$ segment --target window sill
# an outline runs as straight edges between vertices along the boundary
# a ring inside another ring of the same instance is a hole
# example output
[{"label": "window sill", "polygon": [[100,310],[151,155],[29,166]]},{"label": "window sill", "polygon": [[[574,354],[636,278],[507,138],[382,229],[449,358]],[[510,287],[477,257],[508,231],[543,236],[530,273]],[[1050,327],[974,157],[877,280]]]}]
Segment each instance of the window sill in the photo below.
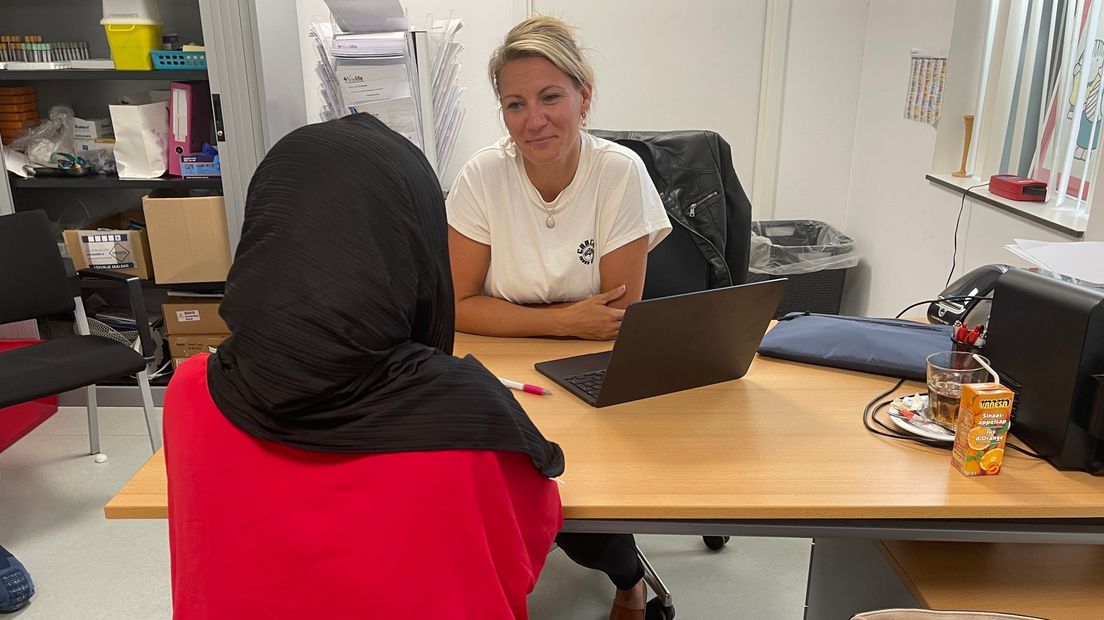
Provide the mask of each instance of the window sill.
[{"label": "window sill", "polygon": [[1056,209],[1052,206],[1053,198],[1042,203],[1011,200],[991,193],[986,187],[978,187],[967,191],[967,188],[982,184],[984,180],[974,177],[959,178],[947,173],[930,173],[925,176],[929,182],[960,194],[965,191],[970,198],[1022,218],[1078,239],[1083,238],[1087,225],[1088,215],[1076,215],[1067,209]]}]

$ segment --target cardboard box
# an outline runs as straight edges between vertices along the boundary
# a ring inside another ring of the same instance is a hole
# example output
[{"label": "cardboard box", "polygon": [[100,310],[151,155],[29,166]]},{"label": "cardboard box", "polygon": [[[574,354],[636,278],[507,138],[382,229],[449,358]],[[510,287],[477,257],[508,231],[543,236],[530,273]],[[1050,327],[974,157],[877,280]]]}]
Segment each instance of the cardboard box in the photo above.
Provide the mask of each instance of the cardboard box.
[{"label": "cardboard box", "polygon": [[93,141],[98,139],[114,137],[113,129],[110,118],[84,119],[73,117],[73,136],[74,140],[87,141]]},{"label": "cardboard box", "polygon": [[225,281],[232,259],[229,243],[223,196],[190,196],[185,193],[164,190],[145,196],[143,203],[155,279],[159,284],[220,282]]},{"label": "cardboard box", "polygon": [[145,230],[130,229],[130,221],[141,221],[141,212],[128,212],[111,216],[93,223],[85,229],[62,231],[67,253],[73,261],[75,269],[112,269],[144,279],[149,279],[152,273],[148,238]]},{"label": "cardboard box", "polygon": [[214,353],[220,343],[230,335],[222,332],[222,334],[197,334],[169,335],[169,347],[174,369],[186,358],[201,353]]},{"label": "cardboard box", "polygon": [[195,335],[228,334],[230,330],[218,313],[220,300],[207,298],[198,299],[178,298],[171,298],[162,305],[163,318],[166,331],[170,336],[183,335]]}]

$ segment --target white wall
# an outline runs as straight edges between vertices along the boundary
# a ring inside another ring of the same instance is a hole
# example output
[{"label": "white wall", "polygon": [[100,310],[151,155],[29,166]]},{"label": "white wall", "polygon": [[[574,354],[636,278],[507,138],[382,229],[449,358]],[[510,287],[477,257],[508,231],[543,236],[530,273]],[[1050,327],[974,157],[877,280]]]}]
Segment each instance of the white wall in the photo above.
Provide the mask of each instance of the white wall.
[{"label": "white wall", "polygon": [[641,2],[630,0],[538,0],[533,3],[534,12],[559,17],[576,26],[581,42],[589,48],[597,83],[594,113],[590,123],[593,128],[624,130],[710,129],[716,131],[731,144],[734,166],[749,196],[752,190],[766,0],[701,0],[694,2]]},{"label": "white wall", "polygon": [[[750,185],[753,169],[766,0],[710,0],[691,4],[649,3],[646,20],[638,15],[642,3],[629,1],[585,2],[578,0],[547,0],[532,3],[534,12],[562,17],[578,27],[580,39],[590,49],[597,76],[597,98],[590,126],[605,129],[711,129],[719,132],[733,147],[734,164],[744,184]],[[486,62],[511,26],[524,17],[525,3],[505,0],[405,0],[411,25],[422,26],[428,13],[443,19],[452,11],[465,22],[457,38],[464,44],[460,82],[467,89],[462,100],[467,114],[445,177],[448,185],[472,153],[505,135],[497,102],[486,77]],[[313,45],[305,36],[312,16],[328,14],[323,0],[296,0],[306,121],[317,122],[320,106]]]},{"label": "white wall", "polygon": [[794,0],[792,4],[784,92],[781,135],[773,219],[818,219],[839,228],[844,224],[861,74],[866,26],[867,0]]},{"label": "white wall", "polygon": [[[937,295],[943,288],[951,263],[953,233],[961,195],[930,184],[923,176],[931,169],[936,139],[935,128],[902,119],[911,48],[949,49],[955,8],[955,0],[934,0],[919,5],[892,0],[871,0],[869,6],[844,230],[856,240],[864,257],[863,263],[849,274],[843,310],[847,314],[892,315],[907,304]],[[1014,238],[1067,241],[1072,238],[968,199],[960,231],[957,276],[970,269],[992,262],[1020,264],[1003,246]]]}]

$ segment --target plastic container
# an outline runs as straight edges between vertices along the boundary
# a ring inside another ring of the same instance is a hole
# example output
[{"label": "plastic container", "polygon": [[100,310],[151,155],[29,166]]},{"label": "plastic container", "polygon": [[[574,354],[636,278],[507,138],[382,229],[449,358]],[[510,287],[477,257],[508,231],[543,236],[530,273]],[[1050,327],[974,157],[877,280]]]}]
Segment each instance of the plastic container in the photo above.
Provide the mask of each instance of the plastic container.
[{"label": "plastic container", "polygon": [[154,70],[150,52],[160,48],[161,32],[161,25],[127,24],[108,24],[104,26],[116,70],[129,71],[147,71]]},{"label": "plastic container", "polygon": [[155,70],[201,70],[205,71],[207,67],[205,51],[154,51],[150,53]]},{"label": "plastic container", "polygon": [[857,265],[861,257],[854,247],[854,241],[826,223],[812,220],[783,220],[779,221],[758,221],[752,223],[752,243],[749,270],[749,281],[760,281],[778,277],[789,278],[789,284],[778,309],[776,318],[793,311],[838,314],[842,299],[847,269]]},{"label": "plastic container", "polygon": [[[101,25],[118,24],[161,25],[162,21],[156,0],[102,0],[103,14]],[[156,49],[160,49],[160,39]]]},{"label": "plastic container", "polygon": [[161,50],[161,17],[155,0],[103,0],[103,18],[100,23],[104,26],[116,70],[133,71],[149,71],[154,69],[150,54],[151,50]]}]

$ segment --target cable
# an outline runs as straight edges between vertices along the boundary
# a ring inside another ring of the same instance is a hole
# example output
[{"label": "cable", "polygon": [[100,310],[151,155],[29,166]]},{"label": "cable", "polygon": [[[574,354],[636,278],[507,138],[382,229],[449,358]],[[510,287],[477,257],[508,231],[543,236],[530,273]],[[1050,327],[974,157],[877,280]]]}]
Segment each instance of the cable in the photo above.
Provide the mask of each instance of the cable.
[{"label": "cable", "polygon": [[1026,449],[1006,441],[1006,447],[1010,448],[1023,454],[1031,458],[1043,460],[1045,456]]},{"label": "cable", "polygon": [[965,301],[977,299],[978,300],[986,299],[988,297],[982,296],[950,296],[937,299],[926,300],[917,302],[908,306],[903,309],[894,317],[895,319],[899,318],[910,309],[925,304],[937,303],[941,301]]},{"label": "cable", "polygon": [[[900,434],[877,418],[878,411],[892,403],[894,399],[879,401],[898,389],[907,380],[902,378],[887,390],[877,395],[864,407],[863,418],[864,427],[870,432],[876,435],[893,439],[898,439],[912,441],[920,444],[947,450],[953,449],[953,444],[949,444],[945,441],[930,439],[922,437]],[[1006,447],[1021,453],[1031,458],[1038,459],[1045,459],[1044,456],[1012,443],[1006,440]],[[888,432],[884,432],[874,428],[870,423],[871,419]]]},{"label": "cable", "polygon": [[954,241],[952,259],[952,265],[945,284],[945,288],[949,285],[955,269],[957,260],[957,246],[958,234],[962,216],[964,209],[965,198],[971,190],[989,185],[989,182],[969,187],[963,190],[960,205],[960,209],[957,217],[953,240]]},{"label": "cable", "polygon": [[[894,431],[875,417],[878,411],[892,402],[893,400],[878,402],[902,386],[906,379],[902,377],[890,388],[871,399],[863,409],[863,424],[868,431],[876,435],[893,439],[900,439],[943,449],[950,449],[946,442],[922,437],[899,434]],[[870,420],[874,420],[879,425],[887,431],[880,431],[871,425]]]}]

